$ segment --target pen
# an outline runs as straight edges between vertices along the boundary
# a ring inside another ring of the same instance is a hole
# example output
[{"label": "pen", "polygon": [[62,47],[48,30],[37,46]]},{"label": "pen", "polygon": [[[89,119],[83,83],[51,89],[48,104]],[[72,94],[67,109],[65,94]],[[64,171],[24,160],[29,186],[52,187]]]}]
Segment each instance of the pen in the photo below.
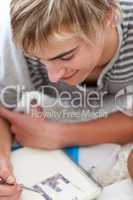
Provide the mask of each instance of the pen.
[{"label": "pen", "polygon": [[41,196],[42,194],[43,193],[39,191],[32,188],[26,186],[22,184],[21,183],[21,187],[26,190],[30,190],[28,191],[39,193]]},{"label": "pen", "polygon": [[[26,186],[22,184],[19,184],[21,188],[29,191],[39,193],[41,196],[42,194],[42,193],[32,188]],[[15,185],[13,184],[6,183],[6,181],[2,178],[0,178],[0,184]]]}]

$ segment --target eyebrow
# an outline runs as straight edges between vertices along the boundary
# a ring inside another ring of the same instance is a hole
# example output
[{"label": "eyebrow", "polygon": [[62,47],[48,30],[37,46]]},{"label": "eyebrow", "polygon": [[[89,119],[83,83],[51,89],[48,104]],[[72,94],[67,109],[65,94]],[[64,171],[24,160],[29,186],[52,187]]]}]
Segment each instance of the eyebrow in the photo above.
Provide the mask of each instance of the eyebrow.
[{"label": "eyebrow", "polygon": [[68,51],[62,53],[52,58],[49,58],[48,61],[52,61],[58,59],[71,53],[75,51],[78,47],[78,46]]}]

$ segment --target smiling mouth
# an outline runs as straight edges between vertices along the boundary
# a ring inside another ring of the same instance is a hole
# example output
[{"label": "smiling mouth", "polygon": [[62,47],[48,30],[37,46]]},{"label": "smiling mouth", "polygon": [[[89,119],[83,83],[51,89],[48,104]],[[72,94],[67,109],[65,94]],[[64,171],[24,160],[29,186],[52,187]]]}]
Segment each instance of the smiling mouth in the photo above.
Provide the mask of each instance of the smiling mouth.
[{"label": "smiling mouth", "polygon": [[76,75],[79,71],[80,70],[76,70],[74,73],[68,76],[63,77],[62,79],[65,80],[69,79]]}]

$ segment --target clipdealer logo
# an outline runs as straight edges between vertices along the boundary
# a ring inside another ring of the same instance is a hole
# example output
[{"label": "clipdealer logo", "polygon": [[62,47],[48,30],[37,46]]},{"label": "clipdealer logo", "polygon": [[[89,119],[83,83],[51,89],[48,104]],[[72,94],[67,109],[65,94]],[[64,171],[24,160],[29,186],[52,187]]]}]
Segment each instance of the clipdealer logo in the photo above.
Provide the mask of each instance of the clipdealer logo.
[{"label": "clipdealer logo", "polygon": [[133,115],[133,85],[130,85],[126,87],[127,88],[122,89],[116,94],[115,98],[115,102],[117,109],[126,115],[132,117]]},{"label": "clipdealer logo", "polygon": [[[23,85],[21,88],[18,84],[17,86],[10,86],[6,87],[1,91],[0,96],[0,101],[2,105],[10,109],[15,109],[15,107],[17,111],[29,113],[30,111],[31,104],[32,100],[36,100],[36,103],[33,105],[34,107],[41,106],[43,107],[45,103],[45,108],[49,108],[51,110],[55,105],[61,107],[65,109],[70,108],[70,107],[77,110],[78,108],[82,108],[82,104],[85,108],[90,108],[94,111],[101,109],[102,109],[103,112],[106,109],[104,103],[104,97],[106,97],[107,93],[105,92],[101,92],[91,91],[90,90],[88,94],[86,88],[84,88],[84,91],[83,96],[80,91],[74,91],[75,97],[73,98],[71,93],[68,92],[70,91],[64,91],[61,93],[57,92],[59,91],[55,88],[56,87],[46,86],[42,88],[42,92],[34,91],[26,91],[26,89]],[[130,85],[118,91],[116,95],[114,93],[113,102],[115,108],[115,111],[119,111],[123,113],[128,116],[133,116],[133,85]],[[45,89],[52,90],[55,94],[56,98],[50,97],[46,95],[44,95],[45,93]],[[10,104],[7,100],[9,100],[9,95],[10,97],[12,93],[17,95],[15,95],[16,99],[14,104]],[[75,102],[79,102],[77,103],[75,105]]]}]

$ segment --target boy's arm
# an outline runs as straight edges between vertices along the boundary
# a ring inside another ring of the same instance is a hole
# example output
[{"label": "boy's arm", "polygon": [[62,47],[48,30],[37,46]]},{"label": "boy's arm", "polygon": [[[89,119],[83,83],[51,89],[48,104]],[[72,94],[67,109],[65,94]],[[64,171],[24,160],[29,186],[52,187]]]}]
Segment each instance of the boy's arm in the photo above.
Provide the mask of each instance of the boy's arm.
[{"label": "boy's arm", "polygon": [[2,199],[19,199],[20,195],[22,190],[20,186],[16,184],[16,180],[14,176],[13,171],[12,165],[10,159],[11,150],[12,138],[10,130],[10,127],[8,123],[4,119],[0,118],[0,181],[3,181],[4,179],[5,184],[0,184],[0,195]]},{"label": "boy's arm", "polygon": [[8,157],[10,156],[11,148],[12,138],[9,125],[7,121],[1,118],[0,119],[0,156],[4,156]]},{"label": "boy's arm", "polygon": [[35,118],[30,115],[17,113],[18,112],[12,112],[4,108],[0,108],[0,115],[7,119],[11,122],[13,126],[17,128],[17,131],[14,130],[14,135],[15,133],[16,138],[23,146],[39,148],[46,148],[50,149],[57,148],[61,148],[67,146],[80,145],[78,146],[92,145],[104,143],[118,143],[122,144],[127,143],[133,141],[133,121],[132,117],[129,117],[119,112],[115,113],[103,118],[85,122],[81,123],[59,123],[50,121],[39,117],[35,117]]},{"label": "boy's arm", "polygon": [[66,140],[67,145],[81,145],[79,146],[86,145],[92,145],[104,143],[115,143],[124,144],[129,142],[133,142],[133,119],[121,113],[117,112],[105,118],[97,119],[89,122],[70,124],[64,124],[64,137],[66,137],[65,142]]}]

